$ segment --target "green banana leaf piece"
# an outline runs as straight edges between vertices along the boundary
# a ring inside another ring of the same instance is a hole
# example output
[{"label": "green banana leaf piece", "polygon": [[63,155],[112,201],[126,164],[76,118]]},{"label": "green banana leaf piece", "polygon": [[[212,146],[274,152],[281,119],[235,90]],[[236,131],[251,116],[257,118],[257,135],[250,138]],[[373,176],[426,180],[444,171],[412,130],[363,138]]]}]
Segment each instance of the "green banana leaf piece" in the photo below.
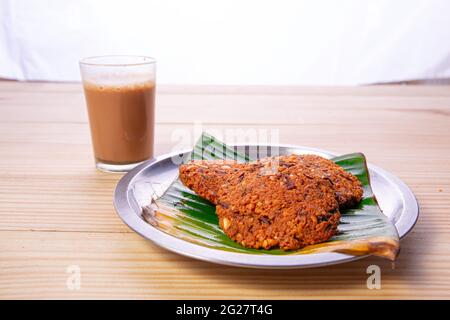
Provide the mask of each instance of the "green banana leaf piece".
[{"label": "green banana leaf piece", "polygon": [[[286,251],[274,248],[270,250],[246,248],[228,238],[220,228],[213,204],[197,195],[176,179],[158,199],[154,200],[157,209],[151,215],[143,213],[144,218],[154,226],[171,235],[199,245],[220,250],[252,254],[290,255],[295,254],[310,254],[324,252],[338,252],[356,255],[365,255],[372,254],[394,260],[399,253],[399,238],[395,227],[381,211],[371,188],[369,174],[365,157],[362,153],[353,153],[330,159],[349,172],[355,175],[360,181],[364,190],[363,198],[358,207],[341,211],[341,218],[338,233],[328,241],[296,250]],[[260,150],[256,148],[231,147],[204,132],[190,154],[184,161],[204,159],[208,160],[217,159],[231,159],[241,162],[248,162],[267,155],[267,150]]]}]

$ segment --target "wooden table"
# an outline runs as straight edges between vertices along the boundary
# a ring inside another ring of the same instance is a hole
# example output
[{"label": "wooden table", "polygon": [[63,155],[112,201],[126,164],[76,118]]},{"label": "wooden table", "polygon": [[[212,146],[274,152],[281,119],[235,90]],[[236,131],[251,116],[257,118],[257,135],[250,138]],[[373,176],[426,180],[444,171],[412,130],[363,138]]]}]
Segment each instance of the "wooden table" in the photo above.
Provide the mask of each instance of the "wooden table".
[{"label": "wooden table", "polygon": [[[213,129],[224,134],[233,129],[274,129],[271,137],[279,136],[279,142],[320,148],[340,153],[363,151],[370,161],[390,171],[405,181],[417,195],[421,209],[421,215],[415,229],[401,242],[402,250],[393,270],[390,262],[377,258],[368,258],[340,265],[312,269],[281,271],[244,269],[211,264],[179,256],[158,247],[131,231],[116,215],[112,202],[114,188],[121,175],[99,172],[94,167],[83,95],[79,84],[25,83],[2,81],[0,88],[0,298],[288,298],[450,298],[450,86],[372,86],[353,88],[254,87],[198,87],[160,86],[157,98],[156,154],[162,154],[180,147],[180,135],[188,143],[192,143],[194,131]],[[380,265],[382,272],[380,290],[367,290],[367,267],[373,264]],[[73,266],[81,271],[81,287],[77,290],[66,284]]]}]

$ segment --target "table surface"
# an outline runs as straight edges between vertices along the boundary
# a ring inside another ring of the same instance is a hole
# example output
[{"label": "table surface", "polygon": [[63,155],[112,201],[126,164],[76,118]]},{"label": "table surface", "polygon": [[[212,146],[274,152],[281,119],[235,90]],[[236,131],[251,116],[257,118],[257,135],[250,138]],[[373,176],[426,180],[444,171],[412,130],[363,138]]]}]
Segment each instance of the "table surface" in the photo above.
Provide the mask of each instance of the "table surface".
[{"label": "table surface", "polygon": [[[416,194],[422,212],[414,229],[401,243],[401,253],[394,265],[383,259],[371,257],[344,264],[326,267],[285,271],[246,269],[216,265],[183,257],[160,248],[131,231],[116,215],[112,202],[114,187],[122,175],[99,172],[94,168],[84,100],[80,84],[28,83],[0,81],[0,298],[218,298],[290,298],[450,298],[450,86],[368,86],[352,88],[159,86],[157,97],[156,155],[175,150],[185,143],[190,144],[202,129],[228,136],[237,130],[257,129],[262,136],[267,133],[284,143],[315,147],[339,153],[364,152],[371,163],[381,166],[404,180]],[[374,264],[381,267],[381,289],[368,290],[367,285],[367,267]],[[80,288],[70,286],[73,267],[80,269]]]}]

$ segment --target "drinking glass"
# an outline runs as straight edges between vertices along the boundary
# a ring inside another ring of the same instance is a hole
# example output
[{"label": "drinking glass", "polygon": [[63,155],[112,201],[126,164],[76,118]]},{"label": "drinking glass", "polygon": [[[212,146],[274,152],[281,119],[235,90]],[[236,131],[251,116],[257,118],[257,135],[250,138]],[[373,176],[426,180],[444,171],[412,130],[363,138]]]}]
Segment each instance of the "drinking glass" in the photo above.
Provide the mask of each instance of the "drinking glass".
[{"label": "drinking glass", "polygon": [[100,56],[84,58],[79,62],[88,114],[95,162],[98,169],[111,172],[127,172],[139,164],[153,157],[154,153],[155,99],[155,84],[156,62],[153,58],[142,56],[132,56],[118,55],[116,56]]}]

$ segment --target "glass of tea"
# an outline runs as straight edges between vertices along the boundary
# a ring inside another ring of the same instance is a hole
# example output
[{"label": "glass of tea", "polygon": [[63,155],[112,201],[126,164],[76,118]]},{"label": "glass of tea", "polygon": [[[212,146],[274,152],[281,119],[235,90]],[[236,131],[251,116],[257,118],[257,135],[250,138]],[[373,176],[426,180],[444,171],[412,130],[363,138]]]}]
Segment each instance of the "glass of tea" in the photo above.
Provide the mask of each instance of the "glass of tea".
[{"label": "glass of tea", "polygon": [[84,58],[80,62],[80,67],[89,119],[93,149],[97,168],[104,171],[117,172],[127,172],[142,162],[153,157],[154,147],[155,105],[155,82],[156,62],[153,58],[141,56],[124,56],[101,56]]}]

